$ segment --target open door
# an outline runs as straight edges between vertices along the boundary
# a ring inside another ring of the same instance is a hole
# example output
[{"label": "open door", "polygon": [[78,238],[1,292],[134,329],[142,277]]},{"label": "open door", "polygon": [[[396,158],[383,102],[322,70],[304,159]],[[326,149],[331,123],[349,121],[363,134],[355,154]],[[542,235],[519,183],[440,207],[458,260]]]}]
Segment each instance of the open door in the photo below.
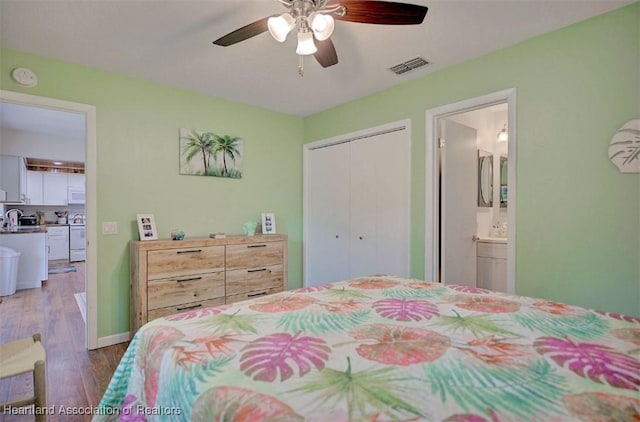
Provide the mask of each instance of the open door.
[{"label": "open door", "polygon": [[477,134],[475,129],[452,121],[440,119],[441,131],[441,183],[440,236],[440,281],[445,284],[454,284],[476,287],[476,244],[474,238],[476,234],[477,196]]}]

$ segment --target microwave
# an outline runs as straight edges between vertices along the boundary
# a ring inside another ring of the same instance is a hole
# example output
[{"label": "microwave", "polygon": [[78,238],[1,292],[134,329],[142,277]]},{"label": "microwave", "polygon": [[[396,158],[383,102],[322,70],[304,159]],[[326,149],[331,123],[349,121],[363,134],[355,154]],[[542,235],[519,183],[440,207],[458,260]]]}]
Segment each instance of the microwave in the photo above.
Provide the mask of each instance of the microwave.
[{"label": "microwave", "polygon": [[84,187],[77,187],[69,186],[68,191],[68,204],[85,204],[86,200],[86,195]]}]

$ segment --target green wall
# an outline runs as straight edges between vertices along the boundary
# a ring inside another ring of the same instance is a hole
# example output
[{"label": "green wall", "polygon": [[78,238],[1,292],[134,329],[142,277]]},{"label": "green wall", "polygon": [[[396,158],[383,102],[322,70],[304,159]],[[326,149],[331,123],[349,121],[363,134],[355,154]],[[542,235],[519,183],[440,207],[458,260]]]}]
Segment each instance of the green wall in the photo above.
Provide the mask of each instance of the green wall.
[{"label": "green wall", "polygon": [[411,270],[414,277],[424,277],[425,159],[425,110],[509,88],[517,89],[517,241],[516,290],[518,294],[545,298],[597,309],[640,315],[640,174],[621,174],[608,159],[607,151],[612,135],[627,121],[640,117],[640,2],[635,4],[395,87],[305,118],[305,141],[309,142],[406,118],[412,119],[412,206]]},{"label": "green wall", "polygon": [[[278,231],[289,235],[289,278],[291,287],[301,285],[302,270],[301,266],[302,216],[301,144],[303,140],[303,119],[132,78],[13,51],[1,50],[0,89],[95,105],[97,110],[97,186],[98,228],[103,221],[117,221],[119,232],[115,237],[98,234],[98,336],[102,337],[128,331],[129,299],[129,241],[138,238],[135,213],[154,213],[160,238],[168,238],[172,228],[182,228],[189,237],[204,237],[213,232],[241,233],[243,222],[259,218],[261,212],[270,211],[276,213]],[[182,127],[240,136],[244,139],[244,170],[242,180],[178,175],[178,130]],[[18,66],[25,66],[35,70],[40,83],[32,89],[21,88],[10,79],[10,70]]]},{"label": "green wall", "polygon": [[[154,213],[160,235],[166,238],[172,228],[183,228],[189,237],[204,236],[213,231],[241,232],[241,224],[267,210],[277,213],[278,231],[289,235],[289,287],[300,287],[302,274],[302,143],[308,142],[407,118],[412,119],[411,276],[424,277],[425,110],[512,87],[517,88],[517,293],[640,316],[640,174],[620,174],[607,158],[608,143],[615,131],[628,120],[640,117],[640,3],[636,4],[401,85],[303,119],[132,78],[10,50],[0,50],[0,89],[95,105],[97,109],[97,188],[98,222],[118,221],[119,235],[98,237],[99,337],[128,331],[129,264],[128,241],[136,238],[135,213]],[[240,136],[245,140],[244,179],[236,180],[178,175],[178,129],[184,127]],[[39,86],[29,89],[18,86],[9,77],[11,69],[18,66],[30,67],[39,75]]]}]

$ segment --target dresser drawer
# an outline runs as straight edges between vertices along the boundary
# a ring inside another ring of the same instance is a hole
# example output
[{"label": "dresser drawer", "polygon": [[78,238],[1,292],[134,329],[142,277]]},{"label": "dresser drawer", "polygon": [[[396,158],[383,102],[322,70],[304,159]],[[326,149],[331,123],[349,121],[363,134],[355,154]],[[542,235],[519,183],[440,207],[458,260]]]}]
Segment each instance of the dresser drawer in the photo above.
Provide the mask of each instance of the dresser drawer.
[{"label": "dresser drawer", "polygon": [[283,258],[284,242],[262,242],[262,243],[231,245],[226,246],[226,271],[243,268],[254,268],[283,263]]},{"label": "dresser drawer", "polygon": [[227,271],[226,276],[226,294],[231,295],[260,289],[279,288],[283,288],[284,280],[283,265],[275,265],[256,268]]},{"label": "dresser drawer", "polygon": [[243,293],[226,296],[226,303],[228,304],[261,297],[284,291],[281,286],[280,288],[273,288],[257,290]]},{"label": "dresser drawer", "polygon": [[221,305],[225,303],[225,298],[223,297],[213,299],[196,302],[181,304],[179,305],[149,310],[147,316],[148,321],[159,318],[179,313],[184,312],[200,309],[213,306]]},{"label": "dresser drawer", "polygon": [[480,257],[499,258],[506,259],[507,251],[507,245],[503,243],[483,242],[477,242],[477,256]]},{"label": "dresser drawer", "polygon": [[180,277],[153,281],[149,281],[148,286],[148,304],[147,306],[149,310],[220,297],[225,297],[225,275],[223,271],[218,273],[213,273]]},{"label": "dresser drawer", "polygon": [[157,250],[148,252],[148,262],[147,267],[148,275],[148,279],[151,280],[189,275],[209,272],[224,271],[225,265],[224,259],[225,255],[225,246],[203,246],[203,247]]}]

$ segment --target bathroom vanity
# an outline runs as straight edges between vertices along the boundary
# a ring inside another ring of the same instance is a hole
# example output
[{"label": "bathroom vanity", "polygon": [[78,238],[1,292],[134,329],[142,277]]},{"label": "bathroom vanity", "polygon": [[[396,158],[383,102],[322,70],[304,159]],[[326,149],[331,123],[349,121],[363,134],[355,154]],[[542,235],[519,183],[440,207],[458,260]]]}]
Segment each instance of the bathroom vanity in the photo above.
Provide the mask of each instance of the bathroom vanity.
[{"label": "bathroom vanity", "polygon": [[507,292],[507,238],[494,238],[488,237],[486,238],[479,238],[476,245],[477,249],[477,287],[500,292]]}]

